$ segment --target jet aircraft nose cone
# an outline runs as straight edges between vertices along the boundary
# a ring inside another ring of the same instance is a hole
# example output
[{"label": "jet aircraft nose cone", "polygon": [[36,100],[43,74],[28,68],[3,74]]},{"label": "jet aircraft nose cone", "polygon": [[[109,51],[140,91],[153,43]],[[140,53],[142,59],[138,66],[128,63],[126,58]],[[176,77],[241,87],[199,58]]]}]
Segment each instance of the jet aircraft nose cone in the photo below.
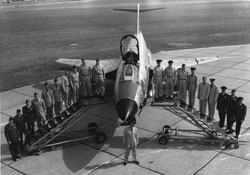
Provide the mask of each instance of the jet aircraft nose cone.
[{"label": "jet aircraft nose cone", "polygon": [[116,105],[116,109],[119,116],[122,121],[127,121],[131,119],[133,117],[134,117],[138,110],[138,107],[135,101],[131,99],[127,98],[125,98],[120,100],[119,100]]}]

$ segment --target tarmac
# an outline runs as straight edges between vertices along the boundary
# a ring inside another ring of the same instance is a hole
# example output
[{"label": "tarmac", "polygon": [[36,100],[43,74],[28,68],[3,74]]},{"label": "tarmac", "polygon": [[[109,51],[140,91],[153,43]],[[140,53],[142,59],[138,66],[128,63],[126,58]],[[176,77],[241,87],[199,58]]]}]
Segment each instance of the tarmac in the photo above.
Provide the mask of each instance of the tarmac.
[{"label": "tarmac", "polygon": [[[183,129],[195,129],[195,127],[189,124],[173,114],[160,107],[156,107],[150,106],[150,100],[137,120],[137,125],[139,129],[140,143],[137,150],[139,165],[130,163],[125,166],[123,165],[124,149],[122,142],[123,127],[119,125],[116,113],[112,106],[112,102],[93,106],[92,105],[87,115],[80,120],[72,129],[85,128],[89,122],[96,122],[107,135],[107,141],[103,144],[98,144],[92,139],[65,145],[53,151],[45,152],[38,156],[24,156],[15,162],[10,157],[8,146],[5,139],[3,129],[8,120],[9,116],[14,116],[17,109],[23,106],[26,99],[32,99],[34,92],[40,93],[44,82],[40,83],[1,92],[1,174],[6,175],[16,175],[21,174],[38,175],[51,174],[55,175],[60,174],[85,174],[107,175],[114,174],[142,174],[146,175],[159,174],[182,175],[212,175],[216,174],[225,175],[246,175],[250,174],[250,125],[249,111],[242,126],[240,140],[241,140],[239,149],[227,148],[220,145],[210,145],[202,141],[203,136],[196,136],[202,140],[200,141],[191,140],[187,141],[179,140],[181,141],[172,140],[166,145],[159,145],[157,137],[157,133],[161,131],[164,125],[170,125],[172,128],[179,127]],[[197,57],[218,56],[220,60],[199,65],[196,65],[199,83],[203,75],[209,78],[215,78],[215,84],[219,87],[223,85],[228,86],[228,94],[231,89],[236,89],[236,95],[244,97],[244,102],[250,109],[250,44],[238,45],[169,51],[162,53],[173,59],[188,57]],[[195,108],[198,108],[198,102],[196,98]],[[215,118],[218,121],[218,115],[216,111]]]}]

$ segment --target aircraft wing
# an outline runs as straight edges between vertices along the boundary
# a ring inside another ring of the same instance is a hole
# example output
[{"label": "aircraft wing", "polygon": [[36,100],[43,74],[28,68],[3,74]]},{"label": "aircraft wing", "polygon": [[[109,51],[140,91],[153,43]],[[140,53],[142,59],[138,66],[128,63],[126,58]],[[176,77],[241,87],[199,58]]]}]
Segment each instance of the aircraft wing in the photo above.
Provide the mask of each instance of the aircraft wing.
[{"label": "aircraft wing", "polygon": [[205,63],[215,61],[220,59],[216,56],[204,57],[185,57],[169,58],[164,58],[164,56],[158,53],[155,54],[152,54],[152,57],[154,61],[151,64],[152,67],[156,66],[156,62],[154,62],[158,59],[161,59],[162,61],[161,65],[164,67],[166,67],[168,66],[168,62],[169,60],[173,60],[173,67],[178,68],[176,69],[181,68],[181,67],[183,63],[186,64],[187,68],[189,66],[194,66],[199,64],[203,64]]},{"label": "aircraft wing", "polygon": [[[117,59],[110,59],[100,60],[100,64],[102,64],[104,68],[104,72],[107,73],[111,72],[117,69],[119,65],[122,60],[119,58],[115,58]],[[55,61],[58,63],[74,66],[72,65],[76,65],[78,68],[82,63],[80,59],[67,59],[61,58]],[[93,67],[96,63],[96,61],[94,60],[85,60],[86,64],[90,66],[91,67]]]}]

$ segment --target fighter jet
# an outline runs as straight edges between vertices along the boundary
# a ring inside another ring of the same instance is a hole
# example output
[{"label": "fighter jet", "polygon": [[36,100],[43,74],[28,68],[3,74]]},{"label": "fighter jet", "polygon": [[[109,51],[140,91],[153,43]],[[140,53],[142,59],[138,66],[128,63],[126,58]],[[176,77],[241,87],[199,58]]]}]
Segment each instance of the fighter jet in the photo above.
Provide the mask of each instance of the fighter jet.
[{"label": "fighter jet", "polygon": [[[124,125],[130,121],[134,119],[139,110],[145,106],[149,89],[149,82],[151,81],[152,75],[150,73],[155,65],[155,61],[153,60],[162,59],[163,61],[162,67],[167,66],[167,62],[170,58],[163,57],[160,52],[152,55],[150,51],[147,47],[144,37],[140,28],[140,21],[139,17],[141,12],[147,12],[161,9],[163,8],[144,9],[140,9],[140,5],[138,4],[136,9],[115,9],[113,10],[128,12],[137,12],[137,21],[136,32],[137,33],[123,36],[120,42],[121,59],[106,59],[101,61],[102,65],[103,63],[105,73],[108,73],[112,71],[116,71],[116,77],[114,85],[114,106],[120,119],[122,120]],[[188,66],[205,63],[208,62],[218,60],[219,58],[215,56],[210,57],[192,58],[179,58],[174,61],[174,68],[180,68],[183,63],[184,63]],[[82,60],[70,59],[59,59],[55,62],[71,65],[75,65],[80,66]],[[93,60],[86,60],[86,62],[89,66],[93,66],[96,62]]]}]

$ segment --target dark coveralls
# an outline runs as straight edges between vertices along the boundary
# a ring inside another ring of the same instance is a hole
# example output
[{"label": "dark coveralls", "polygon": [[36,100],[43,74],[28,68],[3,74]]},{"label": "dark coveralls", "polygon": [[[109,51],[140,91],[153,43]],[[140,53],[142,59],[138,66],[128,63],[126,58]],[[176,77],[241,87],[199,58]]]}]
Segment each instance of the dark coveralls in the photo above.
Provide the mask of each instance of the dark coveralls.
[{"label": "dark coveralls", "polygon": [[217,108],[220,120],[219,123],[219,127],[222,128],[224,126],[226,114],[228,109],[229,97],[230,96],[226,93],[219,93],[219,95],[217,101]]},{"label": "dark coveralls", "polygon": [[17,129],[15,125],[13,126],[12,126],[9,124],[7,124],[4,129],[6,139],[9,145],[9,147],[13,161],[16,161],[16,159],[18,156],[18,150],[19,144],[18,146],[19,140],[19,134]]},{"label": "dark coveralls", "polygon": [[27,132],[26,128],[23,118],[23,116],[15,116],[14,119],[14,123],[15,123],[19,134],[20,140],[19,145],[20,143],[20,149],[22,149],[24,144],[24,139],[23,139],[26,134],[27,134],[26,130]]},{"label": "dark coveralls", "polygon": [[236,110],[237,102],[237,97],[235,96],[230,95],[229,98],[228,104],[227,119],[227,127],[226,129],[230,131],[231,132],[232,132],[232,128],[233,124],[235,121]]},{"label": "dark coveralls", "polygon": [[241,126],[245,118],[247,110],[247,108],[245,104],[242,103],[237,105],[236,114],[236,119],[235,117],[236,121],[236,137],[237,139],[240,133]]},{"label": "dark coveralls", "polygon": [[31,105],[30,107],[25,106],[22,108],[23,116],[24,123],[26,123],[28,132],[30,132],[28,133],[32,135],[30,136],[34,136],[35,132],[34,126],[35,118],[34,111]]}]

